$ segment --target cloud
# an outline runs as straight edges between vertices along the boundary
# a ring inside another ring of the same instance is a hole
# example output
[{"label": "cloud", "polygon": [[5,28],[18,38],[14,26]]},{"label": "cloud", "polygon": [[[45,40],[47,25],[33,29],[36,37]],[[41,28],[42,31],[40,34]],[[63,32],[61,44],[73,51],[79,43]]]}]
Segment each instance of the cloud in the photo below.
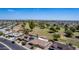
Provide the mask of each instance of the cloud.
[{"label": "cloud", "polygon": [[10,9],[8,9],[8,12],[14,12],[16,10]]}]

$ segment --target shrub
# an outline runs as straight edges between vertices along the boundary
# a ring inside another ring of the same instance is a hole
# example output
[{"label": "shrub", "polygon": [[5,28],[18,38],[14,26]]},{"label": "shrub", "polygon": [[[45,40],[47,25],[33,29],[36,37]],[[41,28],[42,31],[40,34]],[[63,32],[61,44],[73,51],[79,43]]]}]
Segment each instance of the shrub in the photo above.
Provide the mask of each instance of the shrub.
[{"label": "shrub", "polygon": [[34,49],[34,46],[33,46],[29,49]]},{"label": "shrub", "polygon": [[23,46],[27,44],[26,43],[24,40],[22,43]]},{"label": "shrub", "polygon": [[0,36],[4,34],[3,32],[0,32]]},{"label": "shrub", "polygon": [[54,40],[52,39],[47,40],[50,42],[54,42]]}]

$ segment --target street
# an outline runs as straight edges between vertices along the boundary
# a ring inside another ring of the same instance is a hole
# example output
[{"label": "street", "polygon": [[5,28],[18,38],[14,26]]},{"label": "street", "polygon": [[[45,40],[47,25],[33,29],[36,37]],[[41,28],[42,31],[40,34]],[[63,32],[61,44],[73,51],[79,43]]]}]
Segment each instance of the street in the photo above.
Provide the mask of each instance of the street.
[{"label": "street", "polygon": [[14,44],[10,41],[3,38],[0,38],[0,42],[4,43],[5,44],[11,48],[13,50],[26,50],[26,49],[19,45],[15,43]]}]

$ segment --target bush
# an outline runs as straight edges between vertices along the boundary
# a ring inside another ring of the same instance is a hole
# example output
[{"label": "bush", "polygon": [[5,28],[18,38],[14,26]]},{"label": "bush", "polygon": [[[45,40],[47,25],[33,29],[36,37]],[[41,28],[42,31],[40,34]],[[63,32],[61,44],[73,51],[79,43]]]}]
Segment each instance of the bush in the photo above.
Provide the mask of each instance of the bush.
[{"label": "bush", "polygon": [[33,46],[29,49],[34,49],[34,46]]},{"label": "bush", "polygon": [[24,40],[22,43],[23,46],[27,44],[26,43]]},{"label": "bush", "polygon": [[4,34],[3,32],[0,32],[0,36]]},{"label": "bush", "polygon": [[54,40],[52,39],[47,40],[50,42],[54,42]]},{"label": "bush", "polygon": [[21,41],[23,40],[20,38],[15,39]]},{"label": "bush", "polygon": [[58,41],[58,39],[54,39],[54,41]]},{"label": "bush", "polygon": [[76,36],[74,37],[79,39],[79,36]]},{"label": "bush", "polygon": [[55,31],[51,30],[50,29],[49,33],[55,33]]},{"label": "bush", "polygon": [[70,46],[72,46],[72,43],[67,44]]}]

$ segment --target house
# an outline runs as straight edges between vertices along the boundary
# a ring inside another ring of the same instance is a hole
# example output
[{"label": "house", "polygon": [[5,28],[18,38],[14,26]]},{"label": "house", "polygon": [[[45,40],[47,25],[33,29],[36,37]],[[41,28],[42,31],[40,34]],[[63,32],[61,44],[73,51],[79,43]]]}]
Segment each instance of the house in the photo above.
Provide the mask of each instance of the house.
[{"label": "house", "polygon": [[37,37],[33,35],[29,35],[31,34],[27,35],[24,36],[24,40],[29,41],[36,39],[37,39]]},{"label": "house", "polygon": [[76,48],[67,44],[64,44],[60,42],[53,42],[52,45],[47,49],[52,50],[74,50]]},{"label": "house", "polygon": [[18,25],[14,27],[13,28],[12,30],[11,28],[12,32],[18,32],[23,30],[22,26],[20,25]]},{"label": "house", "polygon": [[47,41],[36,39],[35,40],[31,40],[29,43],[33,45],[35,45],[43,49],[47,47],[50,43]]}]

